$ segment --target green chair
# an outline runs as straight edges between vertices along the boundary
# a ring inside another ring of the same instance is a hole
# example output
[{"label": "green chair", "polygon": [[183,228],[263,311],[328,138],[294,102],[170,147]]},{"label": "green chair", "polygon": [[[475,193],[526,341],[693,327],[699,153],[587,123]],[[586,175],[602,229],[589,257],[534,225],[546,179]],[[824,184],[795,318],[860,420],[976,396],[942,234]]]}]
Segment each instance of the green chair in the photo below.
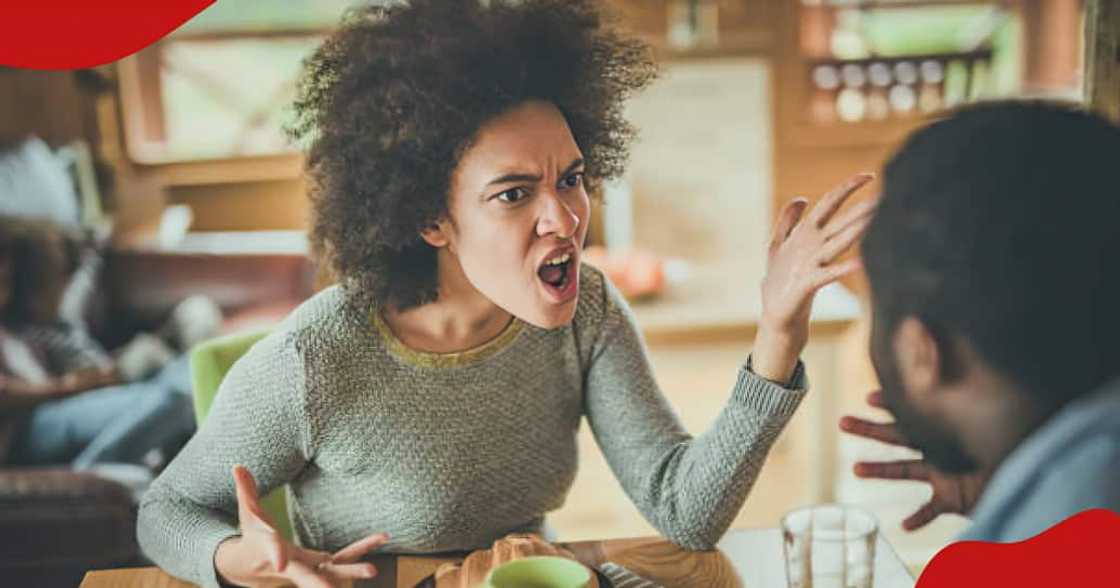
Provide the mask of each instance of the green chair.
[{"label": "green chair", "polygon": [[[190,359],[194,405],[197,423],[201,424],[208,412],[222,380],[235,362],[269,332],[256,331],[247,333],[231,335],[214,339],[195,346],[191,351]],[[292,526],[287,513],[285,488],[280,486],[262,499],[261,505],[272,517],[281,535],[290,540],[293,538]]]}]

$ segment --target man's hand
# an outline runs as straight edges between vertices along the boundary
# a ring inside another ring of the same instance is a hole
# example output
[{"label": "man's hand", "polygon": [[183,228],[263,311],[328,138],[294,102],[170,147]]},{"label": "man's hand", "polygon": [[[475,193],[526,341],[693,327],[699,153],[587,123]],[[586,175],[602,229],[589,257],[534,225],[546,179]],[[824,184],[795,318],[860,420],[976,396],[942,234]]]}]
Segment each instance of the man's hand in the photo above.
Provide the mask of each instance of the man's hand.
[{"label": "man's hand", "polygon": [[298,588],[331,588],[348,585],[354,580],[372,578],[377,572],[372,564],[359,562],[362,557],[386,543],[389,537],[383,533],[373,534],[357,541],[333,554],[302,548],[283,538],[277,531],[274,523],[260,505],[255,480],[248,470],[241,466],[236,466],[233,471],[237,496],[241,536],[221,542],[214,558],[215,568],[223,582],[250,588],[294,585]]},{"label": "man's hand", "polygon": [[797,199],[787,205],[780,214],[769,245],[766,273],[762,283],[762,316],[752,355],[752,370],[761,377],[778,382],[788,381],[807,342],[810,312],[815,294],[822,287],[860,268],[860,259],[836,261],[857,242],[866,229],[878,200],[858,203],[842,214],[837,212],[853,193],[873,178],[872,174],[858,174],[823,196],[815,207],[801,220],[808,206],[807,200]]},{"label": "man's hand", "polygon": [[[990,476],[990,472],[980,472],[958,475],[943,473],[922,459],[887,462],[857,462],[854,467],[855,474],[861,478],[917,481],[929,484],[932,490],[932,495],[929,501],[903,521],[902,527],[910,532],[928,524],[944,513],[967,515],[978,500]],[[839,421],[841,430],[862,437],[901,447],[916,449],[902,436],[895,423],[879,423],[847,415]],[[876,408],[885,408],[881,392],[874,392],[868,395],[868,404]]]}]

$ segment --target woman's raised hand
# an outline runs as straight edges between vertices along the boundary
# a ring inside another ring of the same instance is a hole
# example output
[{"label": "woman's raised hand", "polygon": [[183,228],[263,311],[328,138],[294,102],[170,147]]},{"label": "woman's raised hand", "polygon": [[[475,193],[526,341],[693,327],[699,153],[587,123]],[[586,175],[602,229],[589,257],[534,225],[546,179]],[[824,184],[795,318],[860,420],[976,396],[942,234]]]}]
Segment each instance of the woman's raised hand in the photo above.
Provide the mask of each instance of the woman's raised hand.
[{"label": "woman's raised hand", "polygon": [[[904,460],[879,462],[857,462],[854,467],[854,473],[861,478],[913,481],[927,483],[931,489],[930,500],[903,521],[902,527],[910,532],[928,524],[944,513],[967,515],[978,500],[990,476],[986,471],[957,475],[944,473],[931,465],[923,459]],[[846,416],[840,420],[840,430],[865,438],[900,447],[915,449],[903,436],[894,423],[879,423],[852,416]],[[868,395],[867,403],[872,407],[885,409],[881,392],[874,392]]]},{"label": "woman's raised hand", "polygon": [[301,588],[331,588],[348,585],[355,580],[372,578],[376,573],[374,565],[360,561],[362,557],[386,543],[389,537],[383,533],[376,533],[359,540],[333,554],[299,547],[281,536],[270,516],[265,512],[260,503],[254,478],[244,466],[235,466],[233,470],[237,500],[241,535],[221,543],[215,555],[214,565],[223,583],[252,588],[291,585]]},{"label": "woman's raised hand", "polygon": [[863,173],[855,176],[829,192],[805,215],[809,203],[804,199],[795,199],[781,211],[769,244],[766,274],[762,283],[762,315],[752,357],[752,368],[755,373],[772,381],[788,382],[808,339],[809,317],[814,295],[822,287],[860,268],[859,258],[836,261],[855,244],[866,231],[878,199],[858,203],[839,215],[839,210],[852,194],[871,180],[874,175]]}]

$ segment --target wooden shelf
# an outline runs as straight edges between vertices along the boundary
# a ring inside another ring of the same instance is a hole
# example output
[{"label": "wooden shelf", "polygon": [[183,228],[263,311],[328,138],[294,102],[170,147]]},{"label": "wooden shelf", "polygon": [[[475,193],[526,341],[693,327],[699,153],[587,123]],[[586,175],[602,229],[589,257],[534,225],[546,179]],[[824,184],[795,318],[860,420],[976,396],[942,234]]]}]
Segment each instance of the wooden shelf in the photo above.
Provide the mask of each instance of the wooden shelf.
[{"label": "wooden shelf", "polygon": [[879,9],[902,8],[915,8],[941,6],[966,5],[1003,5],[1014,4],[1015,0],[878,0],[850,1],[837,3],[826,0],[819,3],[802,2],[803,6],[817,7],[822,6],[837,9]]},{"label": "wooden shelf", "polygon": [[258,156],[149,164],[139,165],[142,169],[159,174],[167,186],[191,186],[299,179],[303,173],[303,156],[297,153],[276,155]]},{"label": "wooden shelf", "polygon": [[895,63],[904,61],[919,62],[930,60],[943,61],[964,60],[968,61],[975,60],[988,60],[992,58],[993,52],[990,47],[971,51],[946,53],[897,55],[890,56],[874,55],[864,58],[849,59],[822,57],[804,57],[802,62],[811,67],[822,65],[869,65],[880,62]]}]

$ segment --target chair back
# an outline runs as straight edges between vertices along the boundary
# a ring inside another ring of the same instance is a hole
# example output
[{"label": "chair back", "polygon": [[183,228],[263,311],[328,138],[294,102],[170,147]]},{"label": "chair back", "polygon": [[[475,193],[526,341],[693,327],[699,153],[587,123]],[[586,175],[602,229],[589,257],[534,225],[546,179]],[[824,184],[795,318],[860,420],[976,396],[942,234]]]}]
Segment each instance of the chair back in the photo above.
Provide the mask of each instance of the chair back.
[{"label": "chair back", "polygon": [[[197,422],[200,426],[207,415],[223,379],[233,365],[255,344],[269,333],[266,331],[255,331],[216,338],[197,345],[191,351],[190,357],[193,397],[193,401]],[[290,540],[293,539],[293,532],[286,505],[286,486],[275,489],[261,500],[261,505],[271,516],[282,536]]]}]

